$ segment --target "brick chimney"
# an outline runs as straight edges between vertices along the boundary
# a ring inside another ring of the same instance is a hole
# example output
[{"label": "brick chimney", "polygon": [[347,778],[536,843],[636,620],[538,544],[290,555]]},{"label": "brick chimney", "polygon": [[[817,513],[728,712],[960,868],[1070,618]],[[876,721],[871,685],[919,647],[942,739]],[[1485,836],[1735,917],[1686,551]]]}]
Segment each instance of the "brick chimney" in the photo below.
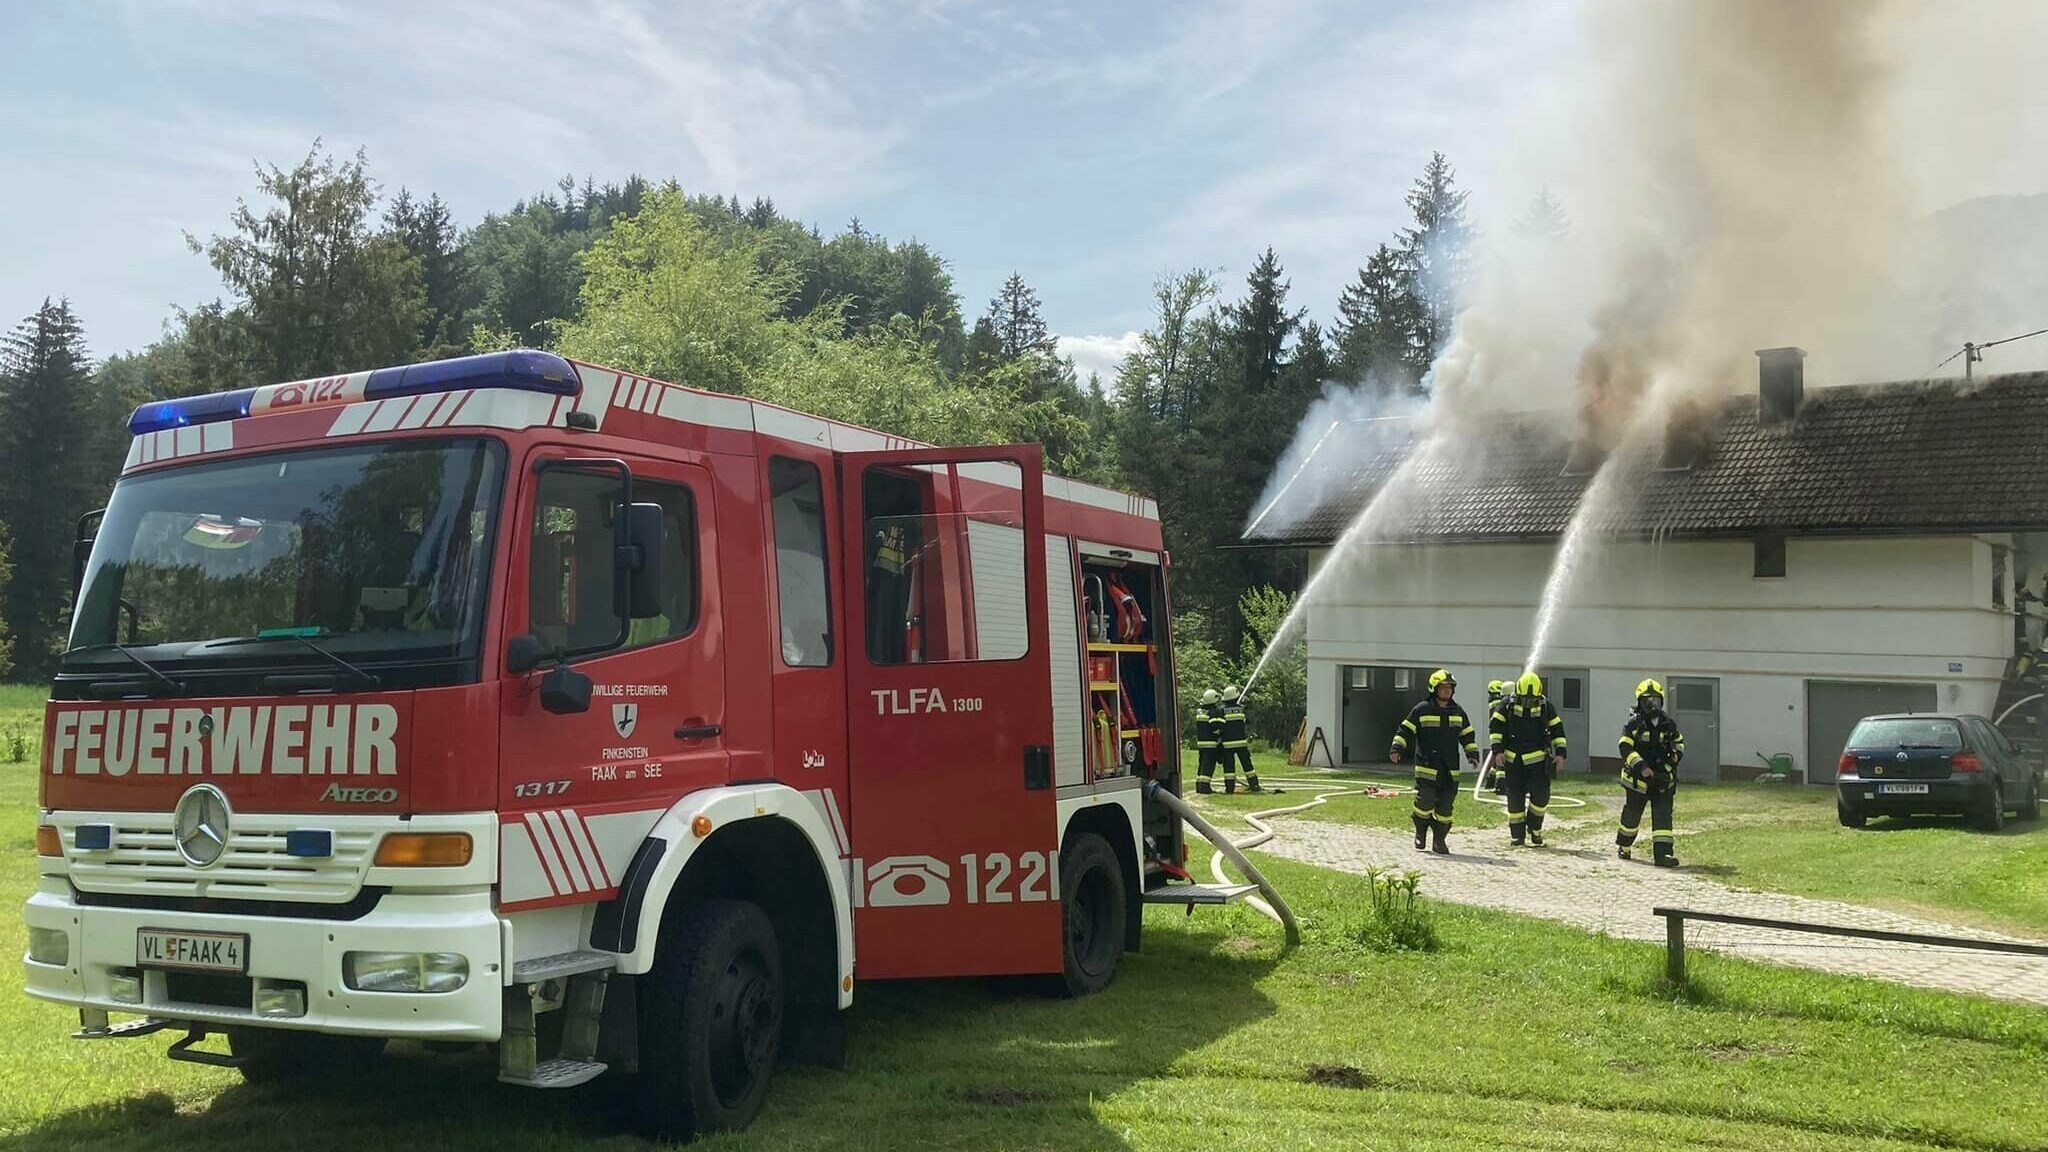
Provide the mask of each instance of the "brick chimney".
[{"label": "brick chimney", "polygon": [[1805,350],[1795,347],[1760,349],[1756,353],[1760,361],[1759,376],[1759,423],[1762,428],[1787,427],[1794,422],[1803,404],[1803,361],[1806,355]]}]

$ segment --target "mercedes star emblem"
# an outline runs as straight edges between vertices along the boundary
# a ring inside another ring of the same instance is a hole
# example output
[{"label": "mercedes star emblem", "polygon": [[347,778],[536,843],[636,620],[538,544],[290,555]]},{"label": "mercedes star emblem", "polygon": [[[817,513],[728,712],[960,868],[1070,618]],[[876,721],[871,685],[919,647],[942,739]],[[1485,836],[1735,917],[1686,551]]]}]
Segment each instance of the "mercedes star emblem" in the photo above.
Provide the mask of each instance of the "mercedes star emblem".
[{"label": "mercedes star emblem", "polygon": [[202,784],[189,789],[180,799],[174,811],[173,839],[178,852],[185,861],[196,867],[207,867],[219,862],[228,845],[230,811],[225,794],[212,784]]}]

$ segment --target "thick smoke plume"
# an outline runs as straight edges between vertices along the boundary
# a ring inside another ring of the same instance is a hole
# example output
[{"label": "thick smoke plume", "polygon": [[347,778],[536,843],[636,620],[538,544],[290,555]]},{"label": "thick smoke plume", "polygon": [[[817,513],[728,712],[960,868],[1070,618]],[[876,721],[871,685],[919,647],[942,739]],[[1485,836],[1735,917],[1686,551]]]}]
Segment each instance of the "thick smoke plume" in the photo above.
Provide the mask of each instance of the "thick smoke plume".
[{"label": "thick smoke plume", "polygon": [[1756,348],[1796,343],[1810,350],[1817,373],[1837,380],[1915,375],[1926,344],[1897,313],[1907,305],[1904,245],[1911,214],[1884,121],[1890,72],[1880,28],[1888,6],[1868,0],[1719,0],[1713,3],[1646,3],[1606,0],[1590,5],[1579,97],[1563,104],[1567,121],[1524,136],[1538,143],[1519,162],[1561,188],[1573,221],[1569,234],[1546,245],[1504,243],[1489,253],[1456,337],[1438,365],[1434,381],[1445,403],[1493,408],[1509,397],[1545,395],[1575,410],[1574,434],[1611,447],[1653,383],[1668,379],[1661,396],[1707,395],[1754,386]]}]

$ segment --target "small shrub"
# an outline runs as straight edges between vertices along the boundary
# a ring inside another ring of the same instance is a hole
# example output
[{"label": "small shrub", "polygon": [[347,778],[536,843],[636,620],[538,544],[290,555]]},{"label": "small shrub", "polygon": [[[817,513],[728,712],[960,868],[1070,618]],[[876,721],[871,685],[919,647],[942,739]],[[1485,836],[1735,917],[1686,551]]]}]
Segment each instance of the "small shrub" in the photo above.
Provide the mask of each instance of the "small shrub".
[{"label": "small shrub", "polygon": [[1419,895],[1421,873],[1414,871],[1399,872],[1375,867],[1366,872],[1370,893],[1370,901],[1362,916],[1351,924],[1348,935],[1353,943],[1375,952],[1409,951],[1434,952],[1439,944],[1434,911]]},{"label": "small shrub", "polygon": [[14,725],[8,729],[5,739],[6,746],[10,763],[24,763],[29,760],[31,748],[31,740],[27,729],[19,725]]}]

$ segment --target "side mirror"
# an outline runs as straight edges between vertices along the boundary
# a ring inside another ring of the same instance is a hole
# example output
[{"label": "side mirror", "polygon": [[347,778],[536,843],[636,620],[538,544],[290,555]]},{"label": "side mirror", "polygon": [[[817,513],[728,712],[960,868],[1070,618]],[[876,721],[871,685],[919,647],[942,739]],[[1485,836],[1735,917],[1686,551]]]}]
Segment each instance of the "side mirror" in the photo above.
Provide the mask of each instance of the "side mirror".
[{"label": "side mirror", "polygon": [[508,643],[505,658],[506,671],[516,674],[530,671],[538,665],[545,655],[544,647],[538,636],[528,633],[512,637]]},{"label": "side mirror", "polygon": [[98,527],[106,512],[104,508],[83,514],[77,521],[73,549],[73,572],[72,589],[75,597],[82,585],[83,574],[95,542]]},{"label": "side mirror", "polygon": [[657,503],[633,503],[625,507],[625,514],[621,517],[617,555],[621,587],[622,616],[643,619],[659,616],[665,611],[661,599],[664,532],[663,508]]},{"label": "side mirror", "polygon": [[593,684],[589,677],[565,665],[558,665],[543,677],[540,688],[541,705],[548,713],[560,715],[583,713],[589,710]]}]

